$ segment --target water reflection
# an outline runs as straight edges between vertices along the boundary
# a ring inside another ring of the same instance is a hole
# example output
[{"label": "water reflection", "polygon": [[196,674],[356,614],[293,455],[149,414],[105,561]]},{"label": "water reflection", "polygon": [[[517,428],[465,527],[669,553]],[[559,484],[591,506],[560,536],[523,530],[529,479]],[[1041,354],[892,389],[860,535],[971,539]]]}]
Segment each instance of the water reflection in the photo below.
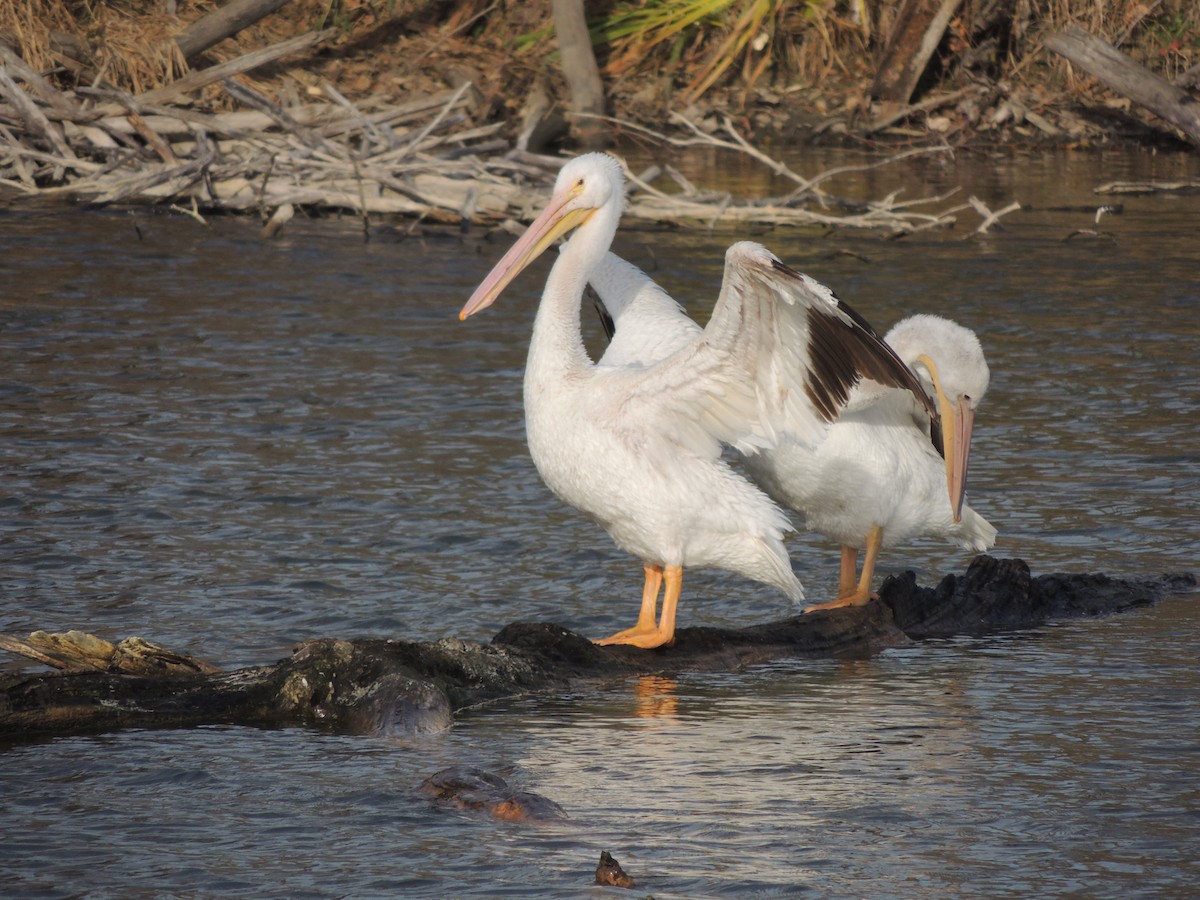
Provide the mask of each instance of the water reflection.
[{"label": "water reflection", "polygon": [[633,693],[635,706],[634,715],[640,718],[658,719],[667,722],[677,722],[678,704],[678,683],[675,678],[656,676],[639,676],[634,684]]}]

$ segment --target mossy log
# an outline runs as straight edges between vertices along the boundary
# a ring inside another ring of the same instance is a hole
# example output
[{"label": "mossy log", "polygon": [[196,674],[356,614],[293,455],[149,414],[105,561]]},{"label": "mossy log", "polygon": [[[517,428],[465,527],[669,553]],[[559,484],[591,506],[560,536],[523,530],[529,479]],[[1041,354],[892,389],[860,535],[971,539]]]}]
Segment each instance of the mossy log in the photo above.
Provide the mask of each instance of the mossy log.
[{"label": "mossy log", "polygon": [[39,735],[93,732],[128,727],[173,727],[223,723],[318,726],[352,733],[408,734],[448,728],[456,711],[505,696],[573,688],[582,684],[634,675],[737,670],[748,665],[785,657],[832,658],[866,657],[928,637],[1032,627],[1057,618],[1110,614],[1153,603],[1166,595],[1194,590],[1197,580],[1189,574],[1138,580],[1113,579],[1102,575],[1045,575],[1034,578],[1023,561],[979,556],[962,576],[947,575],[936,588],[920,587],[911,572],[884,580],[879,600],[864,607],[823,611],[742,629],[682,628],[672,647],[649,651],[628,647],[602,647],[556,624],[518,623],[504,627],[488,645],[449,638],[436,641],[315,639],[298,644],[292,656],[273,665],[218,672],[176,667],[137,673],[72,669],[50,674],[21,673],[0,678],[0,739],[12,741]]}]

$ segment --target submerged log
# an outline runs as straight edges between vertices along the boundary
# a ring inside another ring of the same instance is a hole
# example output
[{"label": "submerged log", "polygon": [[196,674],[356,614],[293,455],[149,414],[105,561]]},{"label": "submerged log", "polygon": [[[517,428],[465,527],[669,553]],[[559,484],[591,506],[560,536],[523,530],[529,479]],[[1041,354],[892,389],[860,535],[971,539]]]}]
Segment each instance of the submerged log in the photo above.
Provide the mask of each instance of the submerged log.
[{"label": "submerged log", "polygon": [[168,727],[223,723],[318,726],[352,733],[409,734],[442,730],[452,723],[455,712],[490,700],[538,691],[561,690],[608,679],[702,671],[730,671],[781,657],[862,658],[927,637],[1033,627],[1054,618],[1109,614],[1152,603],[1165,596],[1194,589],[1197,580],[1189,574],[1129,581],[1098,575],[1045,575],[1034,579],[1023,561],[979,556],[963,576],[947,575],[936,588],[919,587],[912,573],[886,579],[880,589],[881,601],[863,607],[824,611],[743,629],[681,628],[673,647],[647,651],[629,647],[601,647],[559,625],[523,622],[504,627],[488,645],[446,638],[438,641],[316,639],[299,644],[292,656],[273,665],[213,673],[138,675],[91,672],[11,675],[0,679],[0,738],[10,741],[50,733],[80,733],[131,727]]},{"label": "submerged log", "polygon": [[512,789],[505,780],[497,775],[475,767],[455,766],[435,773],[424,780],[420,787],[421,791],[439,803],[463,809],[484,810],[503,821],[544,823],[567,820],[567,815],[560,805],[540,794]]}]

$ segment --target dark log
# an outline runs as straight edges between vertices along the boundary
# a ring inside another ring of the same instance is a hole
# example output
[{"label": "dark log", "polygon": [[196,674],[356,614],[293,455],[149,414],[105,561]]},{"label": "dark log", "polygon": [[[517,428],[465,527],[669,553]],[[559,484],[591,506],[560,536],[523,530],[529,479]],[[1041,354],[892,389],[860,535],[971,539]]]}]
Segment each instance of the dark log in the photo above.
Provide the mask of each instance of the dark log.
[{"label": "dark log", "polygon": [[248,27],[281,7],[290,0],[232,0],[218,9],[199,19],[174,38],[184,57],[189,60],[210,47]]},{"label": "dark log", "polygon": [[553,0],[554,23],[561,53],[561,63],[571,94],[571,110],[574,115],[571,124],[571,133],[585,150],[595,150],[610,144],[610,136],[601,119],[593,117],[603,116],[605,109],[603,87],[586,23],[583,0]]},{"label": "dark log", "polygon": [[600,647],[580,635],[552,623],[518,623],[507,626],[487,645],[452,639],[435,641],[318,639],[299,644],[292,656],[274,665],[213,674],[126,675],[103,672],[10,675],[0,679],[0,740],[15,741],[50,733],[63,734],[137,727],[168,727],[223,723],[307,725],[354,733],[411,734],[448,728],[456,711],[498,698],[540,691],[557,691],[630,675],[667,675],[698,671],[729,671],[780,657],[864,657],[926,637],[1032,627],[1052,619],[1119,612],[1196,588],[1191,574],[1129,581],[1098,575],[1048,575],[1032,578],[1024,562],[979,556],[963,576],[947,575],[936,588],[919,588],[912,573],[884,580],[879,601],[863,607],[823,611],[744,629],[680,628],[673,647],[647,651],[629,647]]},{"label": "dark log", "polygon": [[998,559],[984,555],[977,557],[963,576],[947,575],[936,588],[919,587],[911,571],[886,580],[879,591],[893,611],[896,624],[912,640],[1030,628],[1055,620],[1115,614],[1151,604],[1168,595],[1188,592],[1197,586],[1193,575],[1165,575],[1155,579],[1136,580],[1116,579],[1100,574],[1050,574],[1033,577],[1022,560]]},{"label": "dark log", "polygon": [[870,93],[877,100],[904,105],[909,102],[949,22],[962,0],[904,0],[897,13],[897,17],[886,44]]},{"label": "dark log", "polygon": [[1047,48],[1063,56],[1135,103],[1146,108],[1179,129],[1193,143],[1200,146],[1200,101],[1186,91],[1146,69],[1102,40],[1079,27],[1071,25],[1062,32],[1049,36],[1045,42]]}]

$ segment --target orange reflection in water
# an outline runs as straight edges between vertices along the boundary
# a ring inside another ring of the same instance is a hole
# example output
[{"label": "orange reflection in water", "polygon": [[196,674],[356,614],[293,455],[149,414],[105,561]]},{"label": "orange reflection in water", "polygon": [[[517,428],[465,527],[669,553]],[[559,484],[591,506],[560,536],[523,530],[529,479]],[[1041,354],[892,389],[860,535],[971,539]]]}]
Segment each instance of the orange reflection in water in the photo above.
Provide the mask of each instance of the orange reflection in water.
[{"label": "orange reflection in water", "polygon": [[634,687],[634,715],[639,718],[649,718],[676,717],[678,710],[678,684],[674,678],[659,676],[640,676]]}]

